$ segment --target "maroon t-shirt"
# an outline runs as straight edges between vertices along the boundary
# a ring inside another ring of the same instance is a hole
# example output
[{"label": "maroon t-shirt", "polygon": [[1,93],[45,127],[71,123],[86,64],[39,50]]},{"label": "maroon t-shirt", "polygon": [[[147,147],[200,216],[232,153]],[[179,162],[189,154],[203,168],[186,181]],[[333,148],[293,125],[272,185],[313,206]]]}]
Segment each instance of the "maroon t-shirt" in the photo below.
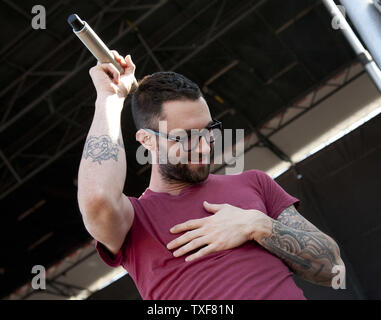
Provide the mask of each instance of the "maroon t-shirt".
[{"label": "maroon t-shirt", "polygon": [[210,174],[204,182],[186,187],[177,195],[161,192],[154,192],[147,188],[139,198],[129,197],[135,212],[133,223],[119,252],[115,256],[101,243],[96,241],[96,249],[105,263],[112,267],[123,266],[133,279],[143,299],[202,300],[223,300],[286,299],[305,299],[302,290],[297,287],[292,277],[293,274],[284,262],[254,241],[249,241],[238,247],[209,254],[189,262],[185,262],[186,255],[179,257],[174,257],[171,251],[166,248],[167,243],[183,234],[173,234],[168,230],[175,225],[191,219],[203,218],[213,214],[205,210],[203,206],[204,199],[210,203],[226,203],[245,209],[256,209],[275,219],[285,209],[293,204],[298,208],[300,200],[287,193],[262,170],[249,170],[237,175],[222,175]]}]

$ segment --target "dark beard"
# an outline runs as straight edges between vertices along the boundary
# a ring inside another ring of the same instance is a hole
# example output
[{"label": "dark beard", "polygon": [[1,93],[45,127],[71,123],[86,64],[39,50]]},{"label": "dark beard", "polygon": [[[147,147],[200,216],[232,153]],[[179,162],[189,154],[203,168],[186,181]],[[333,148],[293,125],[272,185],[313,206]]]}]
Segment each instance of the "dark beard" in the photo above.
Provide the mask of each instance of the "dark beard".
[{"label": "dark beard", "polygon": [[186,182],[194,184],[195,183],[199,183],[207,179],[210,171],[210,164],[204,164],[198,167],[195,166],[195,170],[191,170],[188,164],[183,164],[179,163],[177,164],[173,164],[167,163],[169,164],[159,164],[159,171],[164,180],[169,183],[182,182]]},{"label": "dark beard", "polygon": [[159,171],[163,179],[169,183],[184,182],[192,183],[193,184],[202,182],[208,178],[210,171],[210,162],[212,161],[214,154],[214,149],[212,149],[210,155],[210,159],[209,163],[198,166],[193,166],[195,170],[191,170],[189,165],[180,163],[172,164],[168,161],[168,164],[159,163]]}]

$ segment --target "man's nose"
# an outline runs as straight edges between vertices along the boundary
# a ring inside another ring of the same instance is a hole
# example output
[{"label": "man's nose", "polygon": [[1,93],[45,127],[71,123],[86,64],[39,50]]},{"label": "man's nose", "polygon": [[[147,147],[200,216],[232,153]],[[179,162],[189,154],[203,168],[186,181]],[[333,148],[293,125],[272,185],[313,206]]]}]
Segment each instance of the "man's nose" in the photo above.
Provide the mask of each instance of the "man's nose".
[{"label": "man's nose", "polygon": [[205,154],[209,154],[211,150],[209,143],[206,141],[206,137],[204,136],[202,136],[199,142],[199,153]]}]

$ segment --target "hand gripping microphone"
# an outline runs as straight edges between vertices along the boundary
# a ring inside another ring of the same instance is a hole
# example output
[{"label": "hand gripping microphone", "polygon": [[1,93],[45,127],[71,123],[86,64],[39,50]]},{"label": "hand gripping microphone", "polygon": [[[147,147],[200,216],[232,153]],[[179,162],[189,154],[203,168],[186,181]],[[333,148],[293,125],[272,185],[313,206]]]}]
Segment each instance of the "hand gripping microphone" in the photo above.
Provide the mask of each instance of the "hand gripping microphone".
[{"label": "hand gripping microphone", "polygon": [[[83,43],[93,55],[100,63],[112,63],[117,69],[121,75],[124,74],[124,69],[114,58],[112,53],[105,44],[88,24],[80,19],[77,14],[71,14],[67,20],[69,24],[73,29],[73,31],[76,35]],[[137,87],[136,79],[135,78],[132,86],[131,91]]]}]

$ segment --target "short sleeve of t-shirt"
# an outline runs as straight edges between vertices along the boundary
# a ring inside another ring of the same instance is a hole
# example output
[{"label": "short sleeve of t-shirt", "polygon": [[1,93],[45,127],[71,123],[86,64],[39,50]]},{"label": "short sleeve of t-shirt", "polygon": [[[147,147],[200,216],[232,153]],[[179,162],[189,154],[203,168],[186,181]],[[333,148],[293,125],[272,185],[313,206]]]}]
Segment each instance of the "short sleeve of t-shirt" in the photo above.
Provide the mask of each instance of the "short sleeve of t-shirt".
[{"label": "short sleeve of t-shirt", "polygon": [[99,255],[104,262],[111,267],[117,267],[121,265],[123,260],[123,258],[124,244],[121,248],[116,255],[112,254],[102,243],[96,240],[95,241],[95,247]]},{"label": "short sleeve of t-shirt", "polygon": [[297,210],[300,204],[300,200],[298,198],[294,197],[289,194],[275,181],[266,173],[260,170],[249,170],[255,174],[257,183],[259,184],[261,196],[263,200],[267,210],[267,214],[273,219],[277,219],[280,213],[284,211],[288,206],[294,205]]}]

